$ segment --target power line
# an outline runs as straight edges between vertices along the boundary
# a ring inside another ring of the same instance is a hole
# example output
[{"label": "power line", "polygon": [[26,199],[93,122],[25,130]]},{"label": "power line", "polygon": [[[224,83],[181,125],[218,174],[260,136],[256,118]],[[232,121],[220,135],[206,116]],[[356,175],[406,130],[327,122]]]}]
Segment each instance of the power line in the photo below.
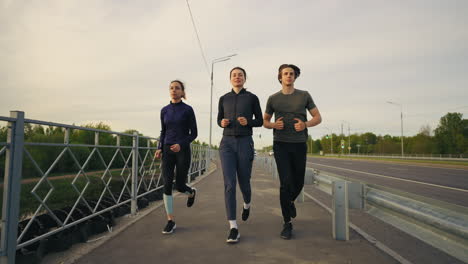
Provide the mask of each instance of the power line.
[{"label": "power line", "polygon": [[207,71],[208,75],[210,75],[210,72],[206,57],[203,50],[200,38],[198,32],[193,16],[188,0],[186,0],[187,5],[190,15],[193,27],[197,38],[200,51],[205,65],[205,67]]}]

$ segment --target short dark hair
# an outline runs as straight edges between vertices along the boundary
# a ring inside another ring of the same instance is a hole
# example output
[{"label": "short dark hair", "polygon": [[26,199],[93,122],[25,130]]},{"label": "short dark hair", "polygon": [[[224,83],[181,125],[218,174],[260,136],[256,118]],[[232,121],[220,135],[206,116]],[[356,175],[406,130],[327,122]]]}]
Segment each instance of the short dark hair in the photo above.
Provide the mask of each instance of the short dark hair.
[{"label": "short dark hair", "polygon": [[237,70],[241,70],[243,73],[246,80],[247,78],[247,76],[246,71],[242,68],[238,66],[233,68],[232,68],[230,72],[230,77],[231,79],[231,75],[233,71],[237,69]]},{"label": "short dark hair", "polygon": [[181,81],[176,79],[176,80],[171,81],[170,84],[174,83],[175,82],[179,83],[181,87],[181,88],[184,93],[182,97],[182,98],[186,99],[185,88],[184,83]]},{"label": "short dark hair", "polygon": [[279,67],[278,72],[278,80],[281,84],[282,83],[281,79],[282,75],[282,70],[286,68],[292,68],[294,72],[295,76],[295,80],[296,79],[300,76],[300,68],[293,64],[283,64]]}]

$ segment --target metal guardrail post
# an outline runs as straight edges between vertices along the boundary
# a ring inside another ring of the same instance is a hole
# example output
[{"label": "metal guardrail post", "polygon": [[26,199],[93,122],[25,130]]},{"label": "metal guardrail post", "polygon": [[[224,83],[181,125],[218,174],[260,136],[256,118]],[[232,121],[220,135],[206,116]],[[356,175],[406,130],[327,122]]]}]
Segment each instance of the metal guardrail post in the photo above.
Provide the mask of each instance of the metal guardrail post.
[{"label": "metal guardrail post", "polygon": [[364,209],[364,185],[358,182],[347,182],[349,208],[352,209]]},{"label": "metal guardrail post", "polygon": [[348,207],[348,192],[347,185],[345,181],[334,181],[332,185],[333,195],[332,209],[333,229],[333,235],[334,239],[339,240],[345,241],[349,240],[349,230]]},{"label": "metal guardrail post", "polygon": [[305,200],[304,188],[302,188],[302,189],[296,200],[298,203],[303,203]]},{"label": "metal guardrail post", "polygon": [[17,236],[19,216],[22,168],[24,141],[24,112],[18,111],[11,111],[9,117],[16,118],[16,122],[8,122],[8,130],[7,143],[9,145],[6,151],[4,187],[2,213],[2,224],[1,243],[2,255],[0,259],[0,264],[14,264],[15,260],[17,243]]},{"label": "metal guardrail post", "polygon": [[311,168],[306,168],[305,175],[304,184],[307,185],[314,184],[314,170]]},{"label": "metal guardrail post", "polygon": [[132,216],[136,215],[137,211],[137,200],[138,172],[138,151],[139,137],[137,132],[133,132],[133,147],[132,152],[133,150],[132,163],[132,169],[131,190],[131,214]]},{"label": "metal guardrail post", "polygon": [[[309,185],[314,183],[314,173],[313,169],[310,168],[306,168],[305,174],[304,177],[304,185]],[[304,188],[303,188],[299,196],[298,197],[297,201],[299,202],[303,202],[305,201],[305,197]]]}]

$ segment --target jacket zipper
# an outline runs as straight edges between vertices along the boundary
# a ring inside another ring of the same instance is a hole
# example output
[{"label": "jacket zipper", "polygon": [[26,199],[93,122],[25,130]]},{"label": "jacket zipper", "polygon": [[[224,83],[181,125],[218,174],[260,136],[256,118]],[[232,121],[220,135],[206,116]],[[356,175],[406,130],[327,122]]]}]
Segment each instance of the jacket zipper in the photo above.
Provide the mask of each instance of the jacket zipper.
[{"label": "jacket zipper", "polygon": [[232,121],[234,121],[233,123],[235,124],[234,129],[234,134],[237,135],[237,100],[238,94],[235,94],[235,100],[234,105],[235,103],[234,109],[234,113],[235,117],[234,115],[235,120]]}]

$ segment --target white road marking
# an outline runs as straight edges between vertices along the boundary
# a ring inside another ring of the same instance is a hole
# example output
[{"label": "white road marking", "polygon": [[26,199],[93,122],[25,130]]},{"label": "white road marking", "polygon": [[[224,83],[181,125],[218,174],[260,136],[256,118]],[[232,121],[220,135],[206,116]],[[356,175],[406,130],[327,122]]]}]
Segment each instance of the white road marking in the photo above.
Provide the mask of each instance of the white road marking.
[{"label": "white road marking", "polygon": [[407,182],[415,183],[430,186],[435,187],[452,190],[464,192],[468,193],[468,189],[463,189],[445,186],[434,184],[422,182],[395,177],[378,174],[360,171],[349,169],[332,166],[319,164],[310,162],[307,163],[309,163],[320,166],[332,168],[342,170],[348,171],[355,172],[372,176],[373,176],[392,179]]}]

